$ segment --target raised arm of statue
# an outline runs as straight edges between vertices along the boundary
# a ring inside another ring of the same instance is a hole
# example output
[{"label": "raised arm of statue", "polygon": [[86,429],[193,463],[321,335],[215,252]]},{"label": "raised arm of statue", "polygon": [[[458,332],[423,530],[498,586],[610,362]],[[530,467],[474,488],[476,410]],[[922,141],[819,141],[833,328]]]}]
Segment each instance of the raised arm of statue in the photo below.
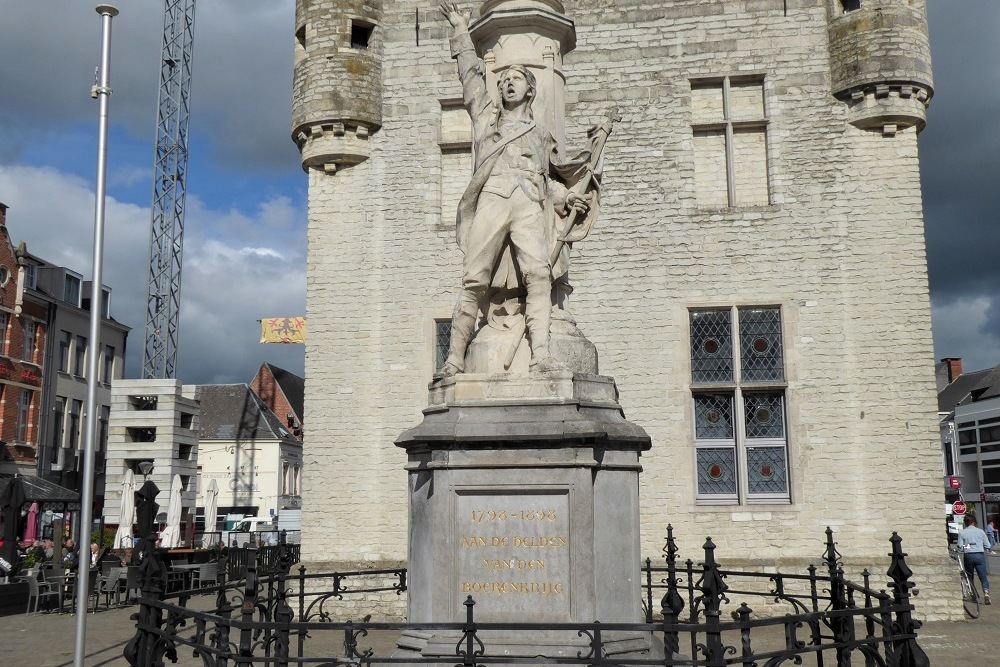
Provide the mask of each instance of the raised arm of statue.
[{"label": "raised arm of statue", "polygon": [[441,11],[453,27],[454,31],[451,41],[451,56],[457,60],[459,77],[463,87],[464,104],[473,122],[475,136],[479,136],[488,122],[492,111],[493,102],[486,89],[485,76],[468,30],[470,16],[460,11],[455,2],[445,2],[440,5]]}]

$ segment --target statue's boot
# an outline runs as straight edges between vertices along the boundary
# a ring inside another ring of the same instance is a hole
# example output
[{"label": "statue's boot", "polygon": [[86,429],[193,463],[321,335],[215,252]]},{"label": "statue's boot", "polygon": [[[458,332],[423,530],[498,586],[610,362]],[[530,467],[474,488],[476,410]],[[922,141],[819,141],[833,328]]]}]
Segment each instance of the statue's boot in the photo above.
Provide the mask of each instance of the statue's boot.
[{"label": "statue's boot", "polygon": [[465,363],[465,355],[474,327],[479,308],[479,300],[476,294],[466,288],[460,295],[453,312],[452,319],[449,353],[444,365],[435,375],[441,377],[449,377],[464,371]]},{"label": "statue's boot", "polygon": [[527,284],[527,296],[525,308],[525,321],[530,343],[531,353],[531,361],[529,369],[532,372],[542,372],[554,370],[562,370],[566,366],[551,357],[549,348],[551,315],[551,284],[547,281],[534,281]]}]

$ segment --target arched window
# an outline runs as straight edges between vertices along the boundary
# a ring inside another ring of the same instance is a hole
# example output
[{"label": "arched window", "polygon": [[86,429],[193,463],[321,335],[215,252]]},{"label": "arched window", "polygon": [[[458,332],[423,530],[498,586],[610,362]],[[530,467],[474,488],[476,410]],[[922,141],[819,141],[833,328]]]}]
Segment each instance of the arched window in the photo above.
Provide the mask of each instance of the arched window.
[{"label": "arched window", "polygon": [[297,496],[301,495],[301,474],[300,467],[297,463],[293,470],[293,495]]},{"label": "arched window", "polygon": [[287,462],[283,462],[282,467],[281,480],[282,478],[281,487],[281,495],[289,495],[289,466]]}]

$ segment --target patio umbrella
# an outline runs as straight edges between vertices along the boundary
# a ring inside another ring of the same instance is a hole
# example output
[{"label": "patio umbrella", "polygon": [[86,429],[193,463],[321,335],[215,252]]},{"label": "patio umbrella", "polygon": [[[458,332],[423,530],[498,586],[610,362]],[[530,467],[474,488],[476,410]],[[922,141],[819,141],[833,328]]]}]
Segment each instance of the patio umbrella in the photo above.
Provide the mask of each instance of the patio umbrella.
[{"label": "patio umbrella", "polygon": [[38,520],[39,508],[37,502],[32,502],[27,515],[27,525],[25,529],[24,542],[30,546],[38,539]]},{"label": "patio umbrella", "polygon": [[135,517],[135,482],[133,472],[129,468],[126,472],[122,486],[122,493],[119,516],[119,526],[115,536],[114,543],[114,548],[127,548],[133,545],[132,539],[133,535],[132,530]]},{"label": "patio umbrella", "polygon": [[21,508],[25,501],[25,495],[20,475],[10,478],[9,483],[0,498],[0,509],[3,513],[4,518],[3,529],[3,545],[0,551],[0,573],[8,575],[16,563],[17,557],[17,535]]},{"label": "patio umbrella", "polygon": [[206,501],[204,511],[204,546],[208,547],[213,545],[215,541],[215,535],[211,534],[216,531],[217,519],[218,497],[218,488],[216,480],[212,478],[206,492]]},{"label": "patio umbrella", "polygon": [[181,496],[182,484],[180,475],[174,475],[170,488],[167,515],[167,524],[161,536],[161,546],[165,548],[172,548],[180,545],[180,525],[182,509],[182,503]]},{"label": "patio umbrella", "polygon": [[146,480],[143,485],[135,494],[135,500],[137,523],[138,530],[140,537],[145,538],[150,536],[154,531],[156,516],[159,510],[159,505],[154,501],[160,491],[152,480]]}]

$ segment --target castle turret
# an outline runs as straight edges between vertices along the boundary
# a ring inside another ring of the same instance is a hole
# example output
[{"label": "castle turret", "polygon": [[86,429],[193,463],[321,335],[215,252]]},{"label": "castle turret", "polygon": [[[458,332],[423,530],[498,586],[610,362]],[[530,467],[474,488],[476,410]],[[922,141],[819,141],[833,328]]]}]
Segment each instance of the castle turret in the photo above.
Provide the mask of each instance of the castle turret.
[{"label": "castle turret", "polygon": [[921,131],[925,123],[925,110],[933,94],[930,53],[924,0],[827,0],[829,7],[829,33],[832,87],[833,95],[848,105],[850,122],[860,128],[877,129],[888,135],[912,126]]},{"label": "castle turret", "polygon": [[383,3],[379,0],[296,0],[296,40],[293,90],[292,137],[301,152],[303,169],[316,168],[332,173],[341,168],[362,162],[369,157],[369,137],[382,126],[381,24]]}]

